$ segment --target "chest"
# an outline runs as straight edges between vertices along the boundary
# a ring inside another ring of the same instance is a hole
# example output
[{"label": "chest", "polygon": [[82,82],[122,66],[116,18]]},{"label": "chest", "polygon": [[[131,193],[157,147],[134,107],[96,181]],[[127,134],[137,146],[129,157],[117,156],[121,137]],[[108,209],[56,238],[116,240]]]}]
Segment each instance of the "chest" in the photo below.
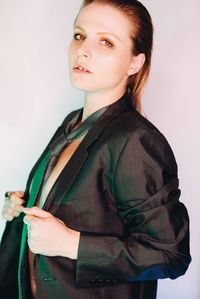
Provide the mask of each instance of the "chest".
[{"label": "chest", "polygon": [[58,160],[55,166],[46,182],[43,186],[39,202],[38,201],[38,205],[41,209],[42,208],[49,193],[55,183],[62,171],[69,161],[70,159],[73,155],[83,139],[85,135],[82,135],[82,136],[78,138],[72,142],[64,149],[60,155]]}]

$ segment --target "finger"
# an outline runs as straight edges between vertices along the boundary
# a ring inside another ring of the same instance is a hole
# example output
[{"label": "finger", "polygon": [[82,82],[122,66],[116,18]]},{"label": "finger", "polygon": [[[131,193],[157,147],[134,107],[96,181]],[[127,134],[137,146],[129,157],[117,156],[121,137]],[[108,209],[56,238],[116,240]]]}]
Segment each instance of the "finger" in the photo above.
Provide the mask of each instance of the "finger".
[{"label": "finger", "polygon": [[9,206],[10,209],[14,211],[18,211],[22,212],[23,206],[21,205],[17,205],[13,204],[12,206]]},{"label": "finger", "polygon": [[5,199],[4,202],[4,207],[10,208],[12,204],[11,200],[9,199]]},{"label": "finger", "polygon": [[18,197],[16,193],[11,193],[13,194],[9,197],[11,201],[17,204],[22,205],[25,201],[25,200],[19,197]]},{"label": "finger", "polygon": [[14,210],[12,215],[15,217],[18,217],[19,216],[21,212],[17,210]]},{"label": "finger", "polygon": [[11,215],[4,214],[3,217],[6,221],[11,221],[15,218]]},{"label": "finger", "polygon": [[29,226],[29,227],[33,226],[34,222],[34,220],[35,220],[37,219],[33,216],[28,215],[24,216],[23,221],[23,222]]},{"label": "finger", "polygon": [[5,194],[6,199],[8,196],[8,198],[12,196],[12,194],[16,194],[18,197],[22,198],[24,196],[24,192],[22,191],[7,191]]},{"label": "finger", "polygon": [[19,216],[22,211],[22,207],[14,204],[9,201],[10,202],[5,203],[2,210],[2,214],[3,218],[7,219],[8,216],[10,218],[7,220],[12,220],[10,216],[14,217],[12,218]]},{"label": "finger", "polygon": [[5,199],[4,206],[11,209],[16,209],[14,208],[19,207],[22,206],[14,202],[9,199]]},{"label": "finger", "polygon": [[22,206],[23,203],[24,205],[24,201],[21,199],[17,199],[19,198],[15,199],[5,198],[4,203],[4,205],[10,208],[13,208]]},{"label": "finger", "polygon": [[4,219],[9,221],[13,220],[14,217],[13,216],[11,212],[10,214],[10,209],[8,209],[4,207],[1,214]]},{"label": "finger", "polygon": [[24,194],[24,191],[16,191],[15,193],[18,197],[23,198]]},{"label": "finger", "polygon": [[18,204],[16,204],[14,203],[11,207],[11,209],[16,210],[22,212],[23,206]]},{"label": "finger", "polygon": [[25,214],[34,216],[40,218],[48,218],[52,216],[52,214],[50,214],[50,213],[39,208],[35,206],[31,208],[22,208],[22,210]]},{"label": "finger", "polygon": [[21,214],[23,211],[23,206],[22,205],[18,206],[18,204],[15,209],[15,210],[20,212]]},{"label": "finger", "polygon": [[11,215],[12,213],[12,209],[9,208],[11,207],[8,207],[4,206],[3,210],[3,214],[6,214]]},{"label": "finger", "polygon": [[10,201],[6,201],[4,204],[3,208],[3,212],[4,210],[6,211],[10,211],[11,214],[13,212],[16,211],[22,212],[22,206],[14,203]]},{"label": "finger", "polygon": [[12,218],[13,220],[14,217],[18,217],[20,215],[20,211],[14,210],[13,211],[9,210],[7,211],[3,211],[2,214],[3,218],[7,218],[5,219],[10,218],[8,219]]}]

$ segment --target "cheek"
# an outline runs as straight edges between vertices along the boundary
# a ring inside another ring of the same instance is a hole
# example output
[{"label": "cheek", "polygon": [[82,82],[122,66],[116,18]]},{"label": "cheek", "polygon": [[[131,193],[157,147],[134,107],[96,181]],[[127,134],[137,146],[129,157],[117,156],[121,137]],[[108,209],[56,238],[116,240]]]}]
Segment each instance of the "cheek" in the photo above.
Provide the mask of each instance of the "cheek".
[{"label": "cheek", "polygon": [[112,76],[117,77],[121,77],[127,70],[127,64],[124,58],[124,56],[117,54],[119,55],[114,54],[106,57],[100,62],[102,63],[99,63],[99,67],[100,67],[102,71],[104,71],[106,70],[108,76],[112,74]]}]

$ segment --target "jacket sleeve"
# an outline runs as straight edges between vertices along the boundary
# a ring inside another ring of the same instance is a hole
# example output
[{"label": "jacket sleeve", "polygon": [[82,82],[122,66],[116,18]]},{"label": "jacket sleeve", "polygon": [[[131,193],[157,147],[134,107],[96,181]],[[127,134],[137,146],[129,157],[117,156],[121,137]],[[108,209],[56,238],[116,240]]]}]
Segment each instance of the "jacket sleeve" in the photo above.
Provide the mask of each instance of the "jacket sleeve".
[{"label": "jacket sleeve", "polygon": [[168,143],[165,138],[158,130],[150,128],[147,128],[138,130],[131,134],[122,150],[116,166],[114,177],[114,193],[118,209],[118,214],[124,226],[124,235],[122,239],[114,236],[96,235],[89,233],[81,233],[78,256],[76,267],[76,283],[77,287],[86,287],[103,282],[107,282],[111,283],[152,280],[163,278],[169,278],[173,279],[185,273],[191,260],[189,249],[189,220],[187,211],[183,203],[179,202],[180,190],[178,189],[177,166],[173,153]]}]

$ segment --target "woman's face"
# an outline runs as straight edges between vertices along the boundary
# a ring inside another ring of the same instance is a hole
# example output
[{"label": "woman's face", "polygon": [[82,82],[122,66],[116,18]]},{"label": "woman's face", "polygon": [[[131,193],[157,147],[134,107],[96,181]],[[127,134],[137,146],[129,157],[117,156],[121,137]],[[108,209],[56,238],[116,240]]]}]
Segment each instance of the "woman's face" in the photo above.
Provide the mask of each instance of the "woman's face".
[{"label": "woman's face", "polygon": [[[108,5],[101,5],[92,3],[82,9],[76,21],[74,28],[74,37],[69,46],[69,55],[70,77],[72,84],[76,87],[87,92],[93,92],[108,91],[117,88],[125,91],[128,75],[127,73],[130,67],[133,57],[131,50],[132,48],[132,42],[130,36],[131,25],[125,16],[118,10]],[[90,73],[73,69],[78,66],[81,66],[90,71]]]}]

